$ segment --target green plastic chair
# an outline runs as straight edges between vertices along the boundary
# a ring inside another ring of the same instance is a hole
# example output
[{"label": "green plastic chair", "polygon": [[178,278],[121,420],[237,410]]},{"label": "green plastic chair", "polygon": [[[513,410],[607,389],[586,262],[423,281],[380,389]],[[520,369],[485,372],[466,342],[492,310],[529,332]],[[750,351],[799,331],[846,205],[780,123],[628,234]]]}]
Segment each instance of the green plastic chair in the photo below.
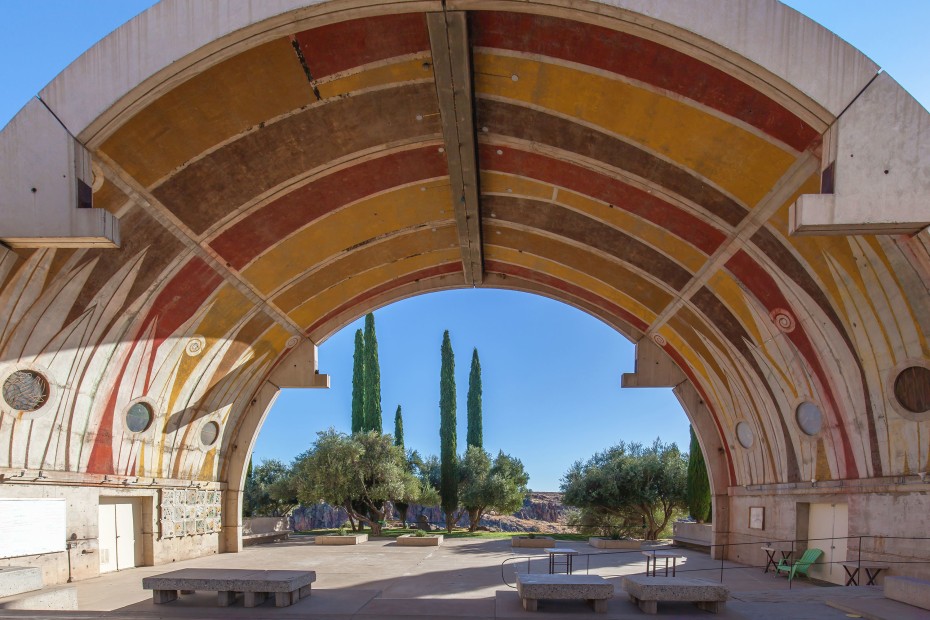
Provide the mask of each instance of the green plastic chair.
[{"label": "green plastic chair", "polygon": [[809,578],[808,572],[809,568],[813,564],[823,555],[823,551],[815,548],[809,548],[804,553],[800,559],[792,564],[782,558],[776,567],[776,574],[787,573],[789,582],[797,575],[802,575]]}]

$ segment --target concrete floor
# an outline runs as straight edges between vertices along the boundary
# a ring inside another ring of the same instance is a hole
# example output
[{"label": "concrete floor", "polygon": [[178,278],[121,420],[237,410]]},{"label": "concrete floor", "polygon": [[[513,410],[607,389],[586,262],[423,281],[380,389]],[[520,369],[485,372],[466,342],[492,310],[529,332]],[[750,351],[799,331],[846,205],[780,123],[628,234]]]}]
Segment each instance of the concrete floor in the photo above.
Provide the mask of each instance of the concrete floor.
[{"label": "concrete floor", "polygon": [[[537,612],[523,612],[513,585],[515,571],[547,572],[548,556],[538,549],[511,549],[509,540],[449,539],[442,547],[400,547],[392,540],[373,540],[358,546],[316,546],[310,537],[297,537],[284,542],[246,548],[242,553],[218,555],[159,566],[131,569],[72,584],[76,588],[79,611],[37,612],[0,609],[1,616],[28,618],[267,618],[271,619],[316,618],[340,619],[393,617],[426,620],[430,618],[574,618],[593,615],[592,610],[581,602],[542,601]],[[885,600],[878,587],[825,587],[797,580],[789,590],[787,580],[753,567],[725,562],[722,580],[731,589],[731,599],[720,618],[823,620],[856,617],[900,619],[929,617],[929,612]],[[233,607],[217,608],[215,593],[188,594],[169,604],[153,605],[150,592],[141,589],[142,577],[190,567],[316,570],[311,596],[288,608],[274,608],[271,603],[252,609],[243,608],[241,597]],[[645,558],[638,552],[617,553],[597,550],[582,543],[559,542],[557,546],[576,548],[575,571],[601,575],[616,585],[616,595],[609,603],[607,614],[595,617],[613,619],[640,618],[644,616],[627,598],[620,587],[621,576],[645,572]],[[685,559],[679,563],[678,575],[720,581],[720,562],[711,560],[706,553],[682,549]],[[704,617],[706,613],[689,604],[659,604],[659,616],[681,618]],[[873,610],[860,616],[852,612],[860,608]]]}]

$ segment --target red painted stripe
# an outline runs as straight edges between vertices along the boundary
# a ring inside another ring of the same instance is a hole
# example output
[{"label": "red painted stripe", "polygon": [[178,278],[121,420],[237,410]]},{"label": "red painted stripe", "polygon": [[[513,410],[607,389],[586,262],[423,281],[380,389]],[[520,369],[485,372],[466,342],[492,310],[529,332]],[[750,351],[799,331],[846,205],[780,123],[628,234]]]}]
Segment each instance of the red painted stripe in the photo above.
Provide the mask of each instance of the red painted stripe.
[{"label": "red painted stripe", "polygon": [[148,361],[145,385],[147,390],[150,381],[156,353],[161,344],[169,337],[201,307],[208,297],[222,282],[222,277],[201,259],[195,257],[180,269],[165,286],[152,303],[149,311],[132,340],[132,347],[127,353],[117,376],[116,387],[110,394],[96,434],[87,467],[87,473],[115,474],[112,446],[113,426],[118,388],[123,379],[133,352],[138,347],[143,347],[147,344],[140,339],[152,323],[156,322],[153,334],[152,356]]},{"label": "red painted stripe", "polygon": [[772,99],[731,75],[683,53],[636,36],[598,26],[546,16],[504,12],[475,12],[470,14],[472,38],[476,47],[495,48],[530,53],[586,65],[617,74],[679,94],[744,122],[799,151],[807,149],[820,136],[814,129]]},{"label": "red painted stripe", "polygon": [[[859,474],[852,449],[839,406],[826,372],[821,364],[815,348],[804,330],[802,322],[796,320],[796,328],[785,334],[803,356],[813,372],[819,379],[831,408],[840,419],[834,421],[841,435],[846,466],[845,478],[858,478]],[[749,289],[752,294],[762,303],[769,312],[776,309],[791,310],[791,306],[775,281],[766,270],[741,249],[726,264],[726,268]]]},{"label": "red painted stripe", "polygon": [[428,30],[424,13],[407,13],[356,19],[332,24],[298,33],[295,37],[312,75],[316,79],[369,63],[406,54],[410,54],[430,49]]},{"label": "red painted stripe", "polygon": [[232,268],[239,269],[291,233],[340,207],[368,196],[400,185],[448,175],[448,167],[445,157],[435,145],[397,153],[366,161],[318,179],[291,192],[257,210],[222,232],[210,245]]},{"label": "red painted stripe", "polygon": [[521,278],[548,286],[556,290],[562,291],[606,310],[616,317],[629,323],[641,331],[645,331],[648,327],[647,323],[637,316],[618,305],[588,290],[550,275],[534,271],[524,267],[493,260],[485,260],[485,271]]},{"label": "red painted stripe", "polygon": [[608,203],[665,229],[709,255],[713,253],[726,239],[724,233],[693,215],[655,196],[603,174],[543,155],[520,150],[510,146],[502,148],[503,154],[497,155],[498,146],[480,145],[480,160],[483,169],[503,172],[531,178],[563,187]]},{"label": "red painted stripe", "polygon": [[[321,317],[305,330],[305,334],[312,334],[322,325],[336,317],[364,303],[368,300],[381,294],[413,282],[443,275],[464,272],[461,261],[456,261],[451,263],[444,264],[410,273],[391,280],[356,296]],[[461,285],[465,286],[464,279]]]}]

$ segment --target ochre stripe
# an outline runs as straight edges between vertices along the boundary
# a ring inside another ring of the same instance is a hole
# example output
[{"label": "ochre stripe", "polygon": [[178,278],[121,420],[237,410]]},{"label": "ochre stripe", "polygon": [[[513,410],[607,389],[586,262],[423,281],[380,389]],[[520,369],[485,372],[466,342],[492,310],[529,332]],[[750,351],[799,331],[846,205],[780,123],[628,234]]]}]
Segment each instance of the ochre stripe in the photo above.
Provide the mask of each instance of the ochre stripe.
[{"label": "ochre stripe", "polygon": [[423,271],[438,265],[451,264],[461,261],[461,251],[456,247],[410,257],[366,271],[354,274],[333,287],[323,291],[288,314],[299,326],[307,326],[313,323],[321,316],[325,316],[334,308],[340,306],[345,299],[354,299],[363,296],[367,291],[375,289],[386,282],[400,281],[409,274]]},{"label": "ochre stripe", "polygon": [[724,233],[705,221],[651,194],[603,174],[543,155],[524,151],[512,147],[498,148],[482,144],[479,150],[482,168],[526,176],[580,193],[627,211],[668,231],[709,255],[713,253],[726,238]]},{"label": "ochre stripe", "polygon": [[476,47],[496,48],[530,53],[587,65],[624,76],[661,89],[671,91],[738,119],[787,144],[798,151],[806,150],[818,136],[816,131],[770,98],[734,77],[691,56],[636,36],[594,25],[546,16],[505,12],[472,12],[470,16],[472,38]]},{"label": "ochre stripe", "polygon": [[[362,305],[368,300],[388,291],[419,280],[425,280],[439,275],[460,273],[464,276],[461,260],[456,261],[409,274],[396,280],[386,282],[382,285],[344,303],[316,321],[306,330],[308,334],[313,334],[318,328],[334,318],[354,308]],[[463,279],[462,284],[465,284]]]},{"label": "ochre stripe", "polygon": [[577,69],[527,59],[476,53],[474,60],[476,93],[535,105],[603,128],[663,155],[723,188],[747,205],[756,205],[795,160],[793,155],[744,129],[685,103],[603,76],[586,73]]},{"label": "ochre stripe", "polygon": [[360,273],[377,265],[385,265],[407,258],[444,248],[459,247],[456,227],[452,224],[436,228],[435,232],[431,229],[420,229],[413,232],[398,235],[349,253],[318,270],[309,272],[272,300],[275,305],[286,313],[328,288],[334,286],[351,275]]},{"label": "ochre stripe", "polygon": [[315,99],[292,48],[286,39],[279,39],[242,53],[216,65],[176,87],[140,112],[110,137],[101,148],[133,177],[147,187],[206,150],[262,122],[311,103]]},{"label": "ochre stripe", "polygon": [[350,167],[319,178],[277,199],[252,213],[227,229],[209,244],[234,269],[240,269],[260,254],[300,228],[320,218],[339,207],[397,186],[425,179],[448,176],[448,168],[445,157],[435,145],[391,154],[362,162]]},{"label": "ochre stripe", "polygon": [[352,249],[386,234],[408,228],[423,227],[449,221],[453,218],[450,202],[449,186],[446,181],[433,181],[428,183],[405,187],[361,201],[347,208],[332,213],[275,246],[241,272],[263,294],[270,293],[304,271],[333,256]]},{"label": "ochre stripe", "polygon": [[386,85],[421,80],[433,80],[432,64],[429,59],[420,57],[370,68],[318,84],[318,91],[323,99],[342,96],[361,90]]}]

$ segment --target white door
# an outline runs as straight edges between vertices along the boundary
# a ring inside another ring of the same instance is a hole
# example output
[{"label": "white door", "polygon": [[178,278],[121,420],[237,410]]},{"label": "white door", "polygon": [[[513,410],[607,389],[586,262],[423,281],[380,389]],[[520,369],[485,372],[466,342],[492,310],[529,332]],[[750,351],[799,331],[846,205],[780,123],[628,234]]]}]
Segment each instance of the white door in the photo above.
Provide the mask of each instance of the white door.
[{"label": "white door", "polygon": [[809,574],[814,578],[842,585],[846,582],[844,570],[840,562],[846,561],[848,526],[848,505],[844,503],[833,504],[825,503],[823,504],[810,504],[809,523],[809,537],[808,548],[815,548],[820,549],[825,553],[816,565],[812,567]]},{"label": "white door", "polygon": [[138,528],[141,524],[139,501],[127,498],[113,498],[101,497],[99,507],[100,573],[135,567],[141,554],[141,533]]},{"label": "white door", "polygon": [[104,498],[102,498],[98,508],[98,536],[100,568],[100,573],[111,572],[117,570],[117,554],[116,513],[114,504],[104,503]]}]

